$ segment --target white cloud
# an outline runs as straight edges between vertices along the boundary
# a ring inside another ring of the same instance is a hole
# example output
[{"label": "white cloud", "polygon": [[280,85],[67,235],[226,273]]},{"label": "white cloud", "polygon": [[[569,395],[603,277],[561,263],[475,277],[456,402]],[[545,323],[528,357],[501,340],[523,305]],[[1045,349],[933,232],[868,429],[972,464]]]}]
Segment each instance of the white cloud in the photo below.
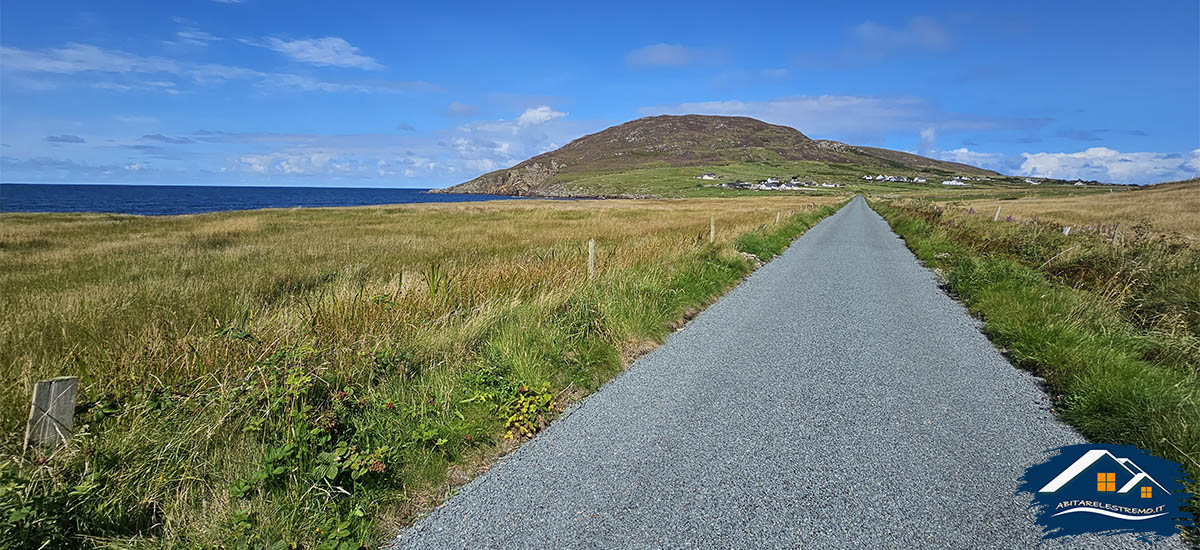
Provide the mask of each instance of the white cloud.
[{"label": "white cloud", "polygon": [[472,121],[451,129],[426,134],[418,132],[334,135],[314,134],[237,134],[214,132],[192,135],[193,140],[242,151],[229,157],[227,168],[233,172],[284,178],[322,177],[351,179],[410,178],[431,185],[460,183],[479,174],[515,164],[605,125],[601,122],[578,122],[567,120],[562,112],[539,108],[529,108],[511,120]]},{"label": "white cloud", "polygon": [[1041,119],[1012,119],[948,112],[921,98],[905,96],[877,96],[823,95],[819,96],[791,96],[762,101],[714,101],[663,105],[639,109],[639,114],[704,114],[748,116],[772,123],[792,126],[813,137],[824,137],[859,142],[880,140],[889,131],[935,128],[939,131],[970,131],[1037,128],[1048,121]]},{"label": "white cloud", "polygon": [[1054,178],[1095,180],[1108,182],[1141,184],[1194,178],[1200,175],[1200,148],[1186,153],[1122,152],[1103,147],[1094,147],[1077,153],[1023,153],[1019,170],[1021,175],[1038,176]]},{"label": "white cloud", "polygon": [[541,106],[534,108],[528,108],[517,118],[517,126],[529,126],[541,124],[554,119],[567,116],[567,113],[554,110],[548,106]]},{"label": "white cloud", "polygon": [[928,155],[941,160],[961,163],[1002,172],[1008,171],[1011,167],[1010,159],[1003,154],[972,151],[964,147],[958,149],[943,151],[933,151]]},{"label": "white cloud", "polygon": [[933,156],[939,159],[962,163],[1016,175],[1071,180],[1078,179],[1127,184],[1145,184],[1194,178],[1200,175],[1200,149],[1182,153],[1136,152],[1126,153],[1103,147],[1096,147],[1073,153],[1026,152],[1019,155],[1011,155],[974,151],[964,148],[945,151],[936,151]]},{"label": "white cloud", "polygon": [[720,62],[721,56],[717,53],[700,49],[687,47],[676,44],[660,43],[642,47],[629,52],[626,56],[626,63],[633,67],[679,67],[692,64]]},{"label": "white cloud", "polygon": [[936,150],[936,128],[930,127],[921,130],[918,145],[918,153],[922,155],[928,156]]},{"label": "white cloud", "polygon": [[337,37],[323,37],[314,39],[284,40],[276,38],[268,38],[262,46],[283,54],[295,60],[319,66],[331,66],[347,68],[357,68],[371,70],[379,70],[385,68],[372,58],[358,53],[359,49],[341,38]]}]

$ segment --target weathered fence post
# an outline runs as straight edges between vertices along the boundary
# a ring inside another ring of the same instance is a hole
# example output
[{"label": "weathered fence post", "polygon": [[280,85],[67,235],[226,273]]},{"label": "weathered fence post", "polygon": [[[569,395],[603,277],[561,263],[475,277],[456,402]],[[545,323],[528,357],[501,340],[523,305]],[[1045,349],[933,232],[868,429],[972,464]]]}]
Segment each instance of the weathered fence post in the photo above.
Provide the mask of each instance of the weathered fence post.
[{"label": "weathered fence post", "polygon": [[1119,231],[1119,223],[1118,223],[1114,225],[1112,241],[1111,245],[1116,245],[1118,237]]},{"label": "weathered fence post", "polygon": [[589,239],[588,244],[588,276],[589,280],[594,279],[595,269],[595,243],[594,239]]},{"label": "weathered fence post", "polygon": [[1072,226],[1064,226],[1063,231],[1063,235],[1066,236],[1070,233]]},{"label": "weathered fence post", "polygon": [[73,418],[77,393],[78,377],[60,377],[49,380],[39,381],[34,385],[29,418],[25,438],[25,448],[34,445],[45,447],[55,447],[69,439],[73,428]]},{"label": "weathered fence post", "polygon": [[710,218],[710,224],[709,241],[711,245],[715,240],[715,215]]},{"label": "weathered fence post", "polygon": [[781,216],[781,212],[779,212],[777,211],[775,219],[775,223],[777,224],[780,222]]},{"label": "weathered fence post", "polygon": [[998,205],[995,213],[993,219],[994,222],[998,221],[999,214],[1001,210],[1001,206],[999,205]]}]

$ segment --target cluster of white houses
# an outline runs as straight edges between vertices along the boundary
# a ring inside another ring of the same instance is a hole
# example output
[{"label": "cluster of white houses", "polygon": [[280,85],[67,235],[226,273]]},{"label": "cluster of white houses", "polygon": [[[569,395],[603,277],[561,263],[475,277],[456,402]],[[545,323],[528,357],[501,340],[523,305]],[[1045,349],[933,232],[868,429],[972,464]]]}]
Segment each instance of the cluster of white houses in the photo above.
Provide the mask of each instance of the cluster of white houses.
[{"label": "cluster of white houses", "polygon": [[909,178],[904,176],[880,175],[870,176],[872,175],[865,175],[861,178],[866,181],[879,181],[913,183],[924,183],[928,180],[920,177]]},{"label": "cluster of white houses", "polygon": [[[756,182],[737,181],[727,182],[715,186],[734,189],[797,191],[818,187],[830,188],[841,187],[841,184],[825,183],[818,183],[814,181],[800,181],[796,178],[786,181],[782,181],[776,177],[770,177]],[[716,179],[715,175],[709,174],[704,174],[698,179]],[[715,176],[711,178],[705,177],[710,175]]]},{"label": "cluster of white houses", "polygon": [[[712,185],[718,187],[737,189],[770,190],[803,190],[816,187],[831,188],[842,187],[842,184],[826,183],[818,183],[814,181],[799,181],[796,176],[785,182],[776,177],[770,177],[756,182],[734,181]],[[920,184],[927,183],[926,179],[919,176],[910,177],[878,174],[879,175],[864,175],[860,178],[869,182],[896,182]],[[973,178],[968,176],[957,176],[953,178],[941,181],[941,185],[948,186],[971,186],[971,181],[987,181],[988,177],[978,176]],[[704,173],[694,178],[704,180],[717,180],[721,177],[714,173]],[[1044,182],[1025,177],[1024,182],[1030,185],[1039,185]],[[1086,186],[1085,182],[1076,180],[1072,185],[1076,186]]]}]

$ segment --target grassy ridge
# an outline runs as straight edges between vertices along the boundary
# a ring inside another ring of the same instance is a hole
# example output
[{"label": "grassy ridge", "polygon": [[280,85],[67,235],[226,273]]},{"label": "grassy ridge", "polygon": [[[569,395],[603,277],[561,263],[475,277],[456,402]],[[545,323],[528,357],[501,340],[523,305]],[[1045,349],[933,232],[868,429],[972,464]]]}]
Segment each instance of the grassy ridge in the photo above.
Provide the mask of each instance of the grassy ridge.
[{"label": "grassy ridge", "polygon": [[1114,246],[1110,237],[1099,232],[1083,232],[1064,237],[1056,223],[991,223],[991,216],[976,216],[923,203],[871,203],[921,260],[943,273],[952,291],[987,322],[985,331],[1015,362],[1045,378],[1055,395],[1054,411],[1092,441],[1134,445],[1182,464],[1194,480],[1200,479],[1200,348],[1200,322],[1197,278],[1200,274],[1200,253],[1171,239],[1149,235]]},{"label": "grassy ridge", "polygon": [[[376,541],[436,502],[493,458],[550,422],[562,404],[593,390],[622,369],[630,357],[656,343],[687,313],[708,303],[753,269],[739,249],[767,258],[832,210],[837,199],[772,199],[718,201],[511,203],[229,213],[165,218],[71,215],[5,215],[0,291],[7,316],[0,330],[0,365],[5,369],[3,463],[0,472],[0,531],[4,547],[207,546],[352,548]],[[68,452],[21,458],[19,441],[30,381],[65,372],[82,376],[78,434]],[[586,239],[597,239],[597,278],[586,280]],[[716,219],[718,241],[708,244],[709,216]]]}]

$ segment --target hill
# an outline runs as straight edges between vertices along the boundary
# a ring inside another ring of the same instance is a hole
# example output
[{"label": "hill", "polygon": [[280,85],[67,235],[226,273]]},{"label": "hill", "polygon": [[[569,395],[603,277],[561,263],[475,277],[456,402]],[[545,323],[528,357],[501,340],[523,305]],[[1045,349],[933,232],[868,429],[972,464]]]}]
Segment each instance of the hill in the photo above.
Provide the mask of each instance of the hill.
[{"label": "hill", "polygon": [[576,196],[654,194],[677,195],[689,188],[702,188],[693,177],[707,170],[736,179],[753,179],[754,175],[847,181],[870,172],[911,176],[1000,176],[994,172],[959,163],[936,160],[907,153],[869,147],[858,147],[831,140],[813,140],[796,129],[744,117],[689,115],[678,116],[664,115],[636,119],[577,139],[556,150],[537,155],[510,168],[494,171],[438,192],[544,196]]}]

